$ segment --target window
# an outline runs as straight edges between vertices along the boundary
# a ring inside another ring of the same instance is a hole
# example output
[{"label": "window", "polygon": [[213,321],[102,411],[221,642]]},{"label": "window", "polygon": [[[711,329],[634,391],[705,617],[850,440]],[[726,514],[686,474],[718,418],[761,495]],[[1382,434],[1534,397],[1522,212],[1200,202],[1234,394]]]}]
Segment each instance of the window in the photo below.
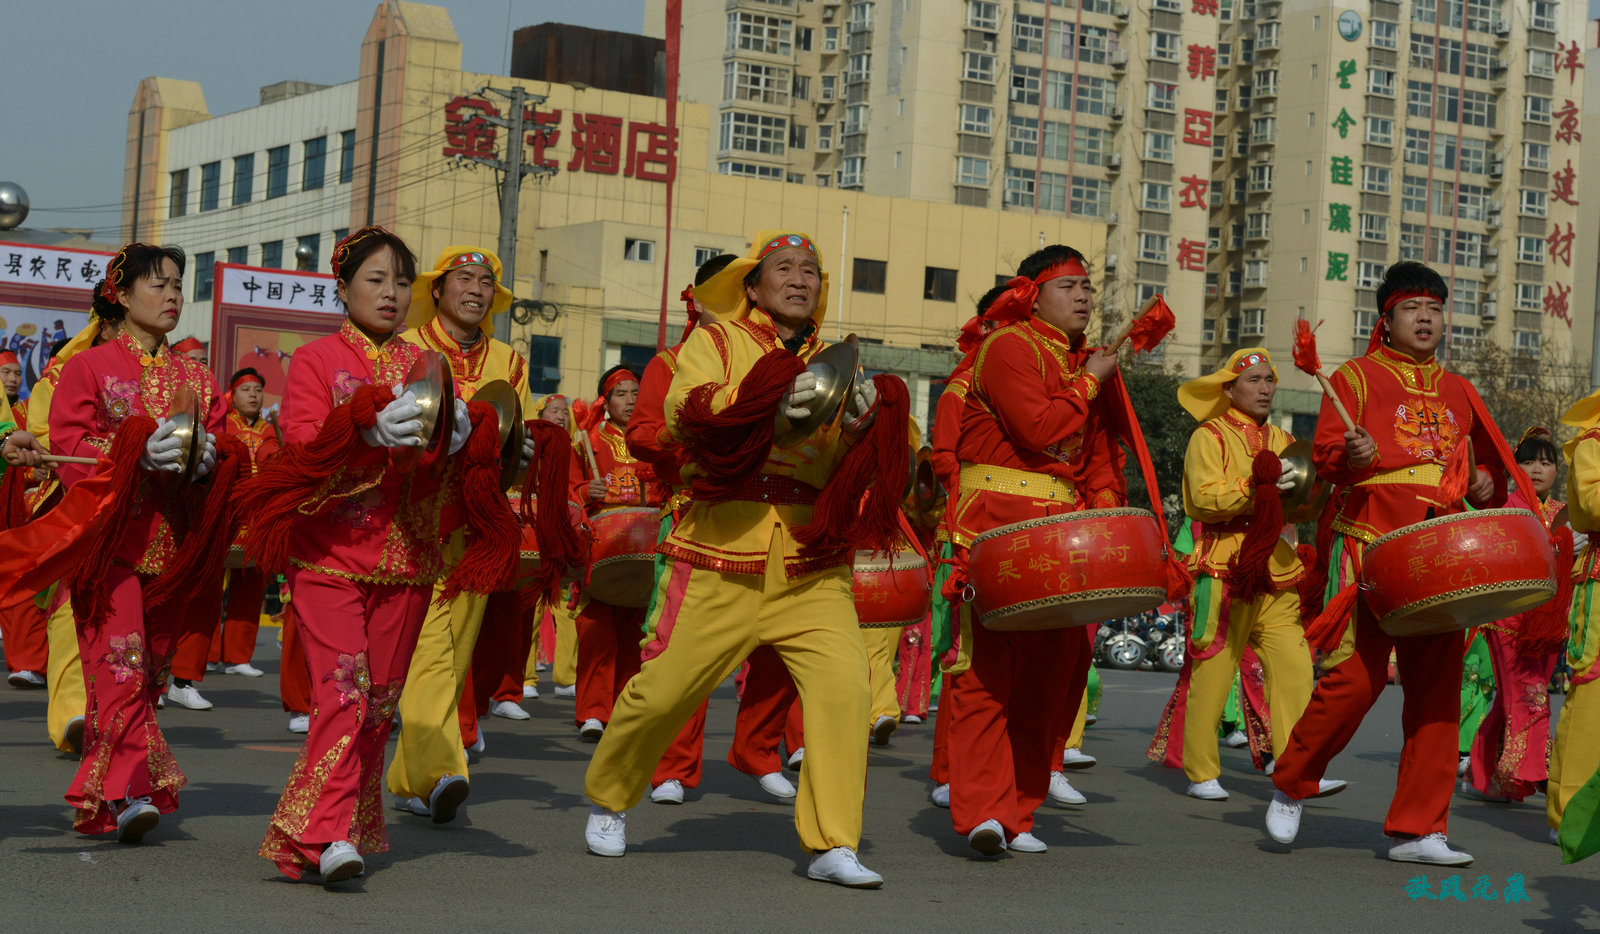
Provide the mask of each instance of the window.
[{"label": "window", "polygon": [[925,268],[924,299],[937,301],[952,302],[956,300],[957,277],[957,270],[930,266]]},{"label": "window", "polygon": [[828,151],[833,149],[835,128],[833,124],[823,124],[818,126],[817,141],[817,151]]},{"label": "window", "polygon": [[813,34],[813,29],[809,27],[798,27],[795,31],[795,48],[799,51],[809,52],[812,50]]},{"label": "window", "polygon": [[1044,102],[1047,107],[1064,110],[1071,108],[1071,84],[1073,77],[1071,73],[1050,71],[1046,73],[1045,98]]},{"label": "window", "polygon": [[1516,306],[1518,310],[1542,311],[1542,299],[1544,288],[1542,284],[1535,283],[1517,282],[1516,287]]},{"label": "window", "polygon": [[1387,215],[1362,213],[1360,217],[1359,235],[1361,239],[1382,242],[1388,242],[1388,219]]},{"label": "window", "polygon": [[1227,112],[1229,108],[1229,91],[1225,88],[1219,88],[1215,91],[1214,104],[1214,113],[1223,114]]},{"label": "window", "polygon": [[1556,29],[1555,13],[1557,4],[1552,0],[1533,0],[1531,5],[1530,28],[1554,33]]},{"label": "window", "polygon": [[1153,0],[1153,9],[1170,12],[1181,12],[1182,8],[1181,3],[1177,0]]},{"label": "window", "polygon": [[1538,170],[1549,170],[1549,162],[1550,146],[1546,144],[1528,142],[1523,144],[1523,167]]},{"label": "window", "polygon": [[723,99],[727,101],[750,101],[758,103],[777,105],[788,105],[791,86],[791,70],[787,68],[739,61],[725,63]]},{"label": "window", "polygon": [[1426,213],[1428,209],[1427,188],[1426,178],[1412,175],[1404,175],[1402,186],[1402,210]]},{"label": "window", "polygon": [[1429,161],[1431,148],[1431,140],[1428,131],[1408,127],[1405,131],[1403,161],[1408,164],[1419,165],[1427,165]]},{"label": "window", "polygon": [[1475,233],[1462,232],[1457,235],[1455,245],[1454,262],[1458,265],[1474,268],[1480,268],[1482,264],[1482,247],[1483,235]]},{"label": "window", "polygon": [[1424,259],[1425,229],[1422,225],[1403,223],[1400,226],[1400,240],[1399,259],[1404,260],[1415,260],[1420,261]]},{"label": "window", "polygon": [[282,268],[282,241],[262,242],[261,250],[260,267],[276,269]]},{"label": "window", "polygon": [[1158,82],[1147,82],[1147,108],[1151,110],[1170,112],[1176,112],[1176,101],[1177,85]]},{"label": "window", "polygon": [[716,248],[696,246],[693,253],[694,261],[694,265],[697,270],[707,262],[724,252]]},{"label": "window", "polygon": [[994,82],[996,57],[991,54],[970,51],[964,53],[963,72],[963,79],[989,82]]},{"label": "window", "polygon": [[967,7],[967,27],[975,29],[994,31],[998,29],[999,4],[988,0],[969,0]]},{"label": "window", "polygon": [[1167,263],[1170,238],[1166,235],[1149,233],[1139,233],[1139,260],[1156,263]]},{"label": "window", "polygon": [[1111,187],[1110,183],[1103,180],[1077,175],[1073,175],[1071,185],[1071,209],[1074,215],[1104,217],[1109,214]]},{"label": "window", "polygon": [[1252,239],[1270,239],[1270,214],[1263,212],[1252,212],[1247,217],[1247,236]]},{"label": "window", "polygon": [[236,206],[248,203],[252,200],[254,153],[234,157],[233,164],[232,205]]},{"label": "window", "polygon": [[1529,49],[1528,56],[1527,73],[1534,76],[1545,77],[1554,77],[1556,57],[1554,52],[1545,50]]},{"label": "window", "polygon": [[302,190],[310,190],[321,189],[324,185],[326,173],[326,136],[304,140],[304,152]]},{"label": "window", "polygon": [[1518,253],[1517,258],[1519,262],[1539,264],[1543,264],[1545,260],[1546,240],[1539,236],[1518,236]]},{"label": "window", "polygon": [[1489,204],[1487,187],[1463,183],[1458,186],[1456,214],[1459,219],[1481,222],[1485,219]]},{"label": "window", "polygon": [[1397,50],[1398,46],[1398,23],[1373,20],[1370,22],[1371,32],[1371,46],[1375,48]]},{"label": "window", "polygon": [[199,211],[204,212],[218,209],[220,193],[221,162],[217,161],[202,165],[201,172]]},{"label": "window", "polygon": [[1044,35],[1043,18],[1018,14],[1013,17],[1013,50],[1026,53],[1039,54],[1043,52],[1043,39]]},{"label": "window", "polygon": [[1480,295],[1479,284],[1476,280],[1455,278],[1450,281],[1449,293],[1451,310],[1452,314],[1475,315],[1479,314],[1479,307]]},{"label": "window", "polygon": [[853,54],[849,56],[846,73],[846,81],[866,81],[869,77],[871,65],[871,52],[863,52]]},{"label": "window", "polygon": [[184,169],[170,173],[169,217],[183,217],[187,211],[187,188],[189,171]]},{"label": "window", "polygon": [[1459,159],[1460,168],[1462,172],[1482,175],[1488,172],[1490,154],[1488,142],[1484,140],[1464,138],[1460,140]]},{"label": "window", "polygon": [[992,131],[993,108],[974,104],[961,104],[960,109],[960,126],[961,132],[990,135]]},{"label": "window", "polygon": [[1433,99],[1433,85],[1425,82],[1407,81],[1406,109],[1407,116],[1425,118],[1432,117]]},{"label": "window", "polygon": [[1278,71],[1274,70],[1254,71],[1252,88],[1254,95],[1260,97],[1275,95]]},{"label": "window", "polygon": [[1141,193],[1140,206],[1142,210],[1171,211],[1171,184],[1148,182],[1141,183]]},{"label": "window", "polygon": [[1392,70],[1378,69],[1369,69],[1369,78],[1368,93],[1391,98],[1395,96],[1395,74]]},{"label": "window", "polygon": [[286,195],[289,163],[289,145],[268,149],[268,165],[266,187],[266,199],[272,199]]},{"label": "window", "polygon": [[1269,164],[1251,165],[1249,177],[1249,190],[1253,192],[1268,192],[1272,191],[1273,173],[1273,165]]},{"label": "window", "polygon": [[214,252],[205,252],[194,255],[194,281],[193,300],[198,301],[210,300],[213,293],[213,285],[215,256]]},{"label": "window", "polygon": [[787,135],[787,123],[786,118],[734,111],[722,114],[721,121],[720,150],[725,151],[738,151],[782,156],[785,152],[785,139]]},{"label": "window", "polygon": [[1008,167],[1005,172],[1004,185],[1004,203],[1008,206],[1032,208],[1035,204],[1035,181],[1033,172],[1017,167]]},{"label": "window", "polygon": [[1146,131],[1144,135],[1144,148],[1143,157],[1148,160],[1167,162],[1172,162],[1174,158],[1174,142],[1175,138],[1173,134]]},{"label": "window", "polygon": [[1040,100],[1040,70],[1026,66],[1014,65],[1011,70],[1011,86],[1010,99],[1014,102],[1037,107]]},{"label": "window", "polygon": [[865,156],[847,156],[843,158],[839,176],[838,187],[843,188],[858,188],[863,185],[864,171],[864,164]]},{"label": "window", "polygon": [[1526,95],[1524,119],[1530,122],[1549,124],[1551,118],[1551,98],[1530,95]]},{"label": "window", "polygon": [[786,174],[784,168],[736,161],[719,161],[717,165],[719,174],[731,175],[776,180],[785,180]]},{"label": "window", "polygon": [[1364,289],[1376,289],[1381,283],[1386,266],[1382,263],[1359,261],[1357,271],[1357,287]]},{"label": "window", "polygon": [[876,294],[885,294],[886,262],[855,257],[852,268],[852,291]]},{"label": "window", "polygon": [[990,162],[988,159],[969,156],[959,156],[957,163],[957,173],[956,184],[968,186],[987,187],[989,183]]},{"label": "window", "polygon": [[634,262],[653,263],[654,257],[654,241],[635,238],[625,238],[625,260]]},{"label": "window", "polygon": [[527,357],[528,365],[528,390],[530,394],[541,395],[553,393],[559,391],[561,342],[559,337],[537,335],[530,337]]},{"label": "window", "polygon": [[1043,172],[1039,174],[1039,196],[1041,209],[1060,212],[1065,210],[1067,201],[1067,176],[1059,173]]},{"label": "window", "polygon": [[1150,57],[1154,60],[1175,62],[1179,60],[1180,38],[1179,33],[1152,30],[1150,34]]},{"label": "window", "polygon": [[[312,234],[297,237],[296,258],[298,268],[313,270],[318,269],[320,264],[320,234]],[[304,265],[300,265],[299,253],[303,249],[309,249],[309,258]]]},{"label": "window", "polygon": [[1390,190],[1391,169],[1387,167],[1381,166],[1365,165],[1363,169],[1362,184],[1362,191],[1377,194],[1388,194]]},{"label": "window", "polygon": [[1389,146],[1393,144],[1394,121],[1388,118],[1367,116],[1365,123],[1365,142],[1371,144]]},{"label": "window", "polygon": [[1272,143],[1275,139],[1275,117],[1258,117],[1251,120],[1250,140],[1252,144],[1259,143]]},{"label": "window", "polygon": [[1262,288],[1267,284],[1269,265],[1266,260],[1252,260],[1245,263],[1244,284],[1245,288]]},{"label": "window", "polygon": [[1077,98],[1075,104],[1076,112],[1094,115],[1104,115],[1110,112],[1114,100],[1116,89],[1115,83],[1106,79],[1080,74],[1077,81]]},{"label": "window", "polygon": [[[1073,133],[1072,146],[1072,160],[1081,164],[1099,166],[1105,164],[1105,151],[1109,132],[1099,128],[1079,125]],[[1046,123],[1046,155],[1050,154],[1050,145],[1054,139],[1064,138],[1070,128],[1069,124],[1053,123]]]},{"label": "window", "polygon": [[808,127],[797,124],[792,124],[790,130],[789,146],[793,149],[799,151],[804,151],[808,148],[807,144],[808,140]]},{"label": "window", "polygon": [[352,182],[355,157],[356,135],[355,130],[341,131],[341,144],[339,174],[338,179],[340,184],[348,184]]},{"label": "window", "polygon": [[811,76],[797,74],[793,80],[793,98],[797,101],[807,101],[811,99],[810,87],[811,81]]},{"label": "window", "polygon": [[226,262],[230,264],[243,265],[248,263],[248,246],[237,246],[228,248],[226,255],[227,257]]},{"label": "window", "polygon": [[741,12],[729,13],[728,22],[728,50],[741,50],[786,57],[793,54],[793,25],[791,20],[774,16]]}]

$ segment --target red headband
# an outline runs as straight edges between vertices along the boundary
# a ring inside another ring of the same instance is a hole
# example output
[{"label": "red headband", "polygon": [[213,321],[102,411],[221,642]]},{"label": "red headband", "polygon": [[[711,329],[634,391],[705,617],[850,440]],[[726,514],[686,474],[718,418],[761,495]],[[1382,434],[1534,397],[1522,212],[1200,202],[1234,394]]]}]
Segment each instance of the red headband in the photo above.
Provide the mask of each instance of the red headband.
[{"label": "red headband", "polygon": [[604,402],[618,385],[628,381],[638,382],[638,377],[628,369],[619,369],[612,373],[603,383],[599,401]]},{"label": "red headband", "polygon": [[1381,312],[1387,314],[1404,301],[1417,298],[1431,298],[1439,302],[1438,297],[1432,292],[1426,289],[1418,289],[1398,290],[1390,294],[1386,299]]},{"label": "red headband", "polygon": [[441,271],[444,272],[468,266],[477,265],[489,270],[493,277],[494,273],[493,268],[485,253],[474,251],[467,251],[457,255],[447,262]]},{"label": "red headband", "polygon": [[1270,361],[1264,353],[1255,352],[1244,355],[1238,360],[1232,368],[1233,374],[1240,374],[1256,365],[1264,365],[1271,366]]},{"label": "red headband", "polygon": [[759,261],[770,254],[780,249],[791,247],[799,247],[805,249],[815,257],[817,256],[816,248],[810,239],[801,235],[793,234],[784,234],[776,237],[764,244],[756,256]]},{"label": "red headband", "polygon": [[244,373],[235,378],[228,386],[228,391],[231,393],[244,383],[249,381],[253,381],[264,388],[265,384],[263,379],[259,375],[251,373]]},{"label": "red headband", "polygon": [[20,361],[15,353],[10,351],[4,351],[0,353],[0,366],[11,364],[20,365]]},{"label": "red headband", "polygon": [[171,351],[175,353],[186,353],[192,350],[205,350],[204,344],[195,338],[190,337],[182,340],[171,347]]},{"label": "red headband", "polygon": [[1011,279],[1008,284],[1009,290],[994,301],[985,317],[996,322],[1008,322],[1026,319],[1031,313],[1038,294],[1038,286],[1053,279],[1065,276],[1088,277],[1087,270],[1077,258],[1070,258],[1065,261],[1048,267],[1032,279],[1020,276]]}]

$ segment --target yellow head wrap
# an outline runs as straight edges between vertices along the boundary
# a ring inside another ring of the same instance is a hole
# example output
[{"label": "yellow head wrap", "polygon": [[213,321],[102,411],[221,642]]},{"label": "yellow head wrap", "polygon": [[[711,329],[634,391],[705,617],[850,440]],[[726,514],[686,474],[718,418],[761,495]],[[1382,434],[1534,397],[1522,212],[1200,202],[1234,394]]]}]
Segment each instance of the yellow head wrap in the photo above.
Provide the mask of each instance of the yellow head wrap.
[{"label": "yellow head wrap", "polygon": [[1191,380],[1179,387],[1177,394],[1180,404],[1198,421],[1202,422],[1224,415],[1231,406],[1231,402],[1223,393],[1224,388],[1242,373],[1253,366],[1263,364],[1271,368],[1275,381],[1278,375],[1266,349],[1261,347],[1249,347],[1235,351],[1224,365],[1214,373]]},{"label": "yellow head wrap", "polygon": [[743,280],[767,255],[792,246],[807,249],[816,258],[821,279],[820,292],[812,320],[820,329],[827,307],[829,280],[813,240],[808,235],[795,231],[765,230],[758,233],[747,255],[732,261],[712,278],[694,288],[694,297],[705,310],[720,320],[735,320],[749,315],[750,307]]},{"label": "yellow head wrap", "polygon": [[448,246],[440,255],[433,269],[419,274],[412,286],[412,300],[406,323],[408,327],[421,327],[438,314],[431,287],[437,279],[450,270],[464,266],[483,266],[490,270],[495,280],[495,291],[488,314],[502,313],[509,308],[514,298],[512,291],[501,283],[503,265],[496,254],[483,248],[472,246]]}]

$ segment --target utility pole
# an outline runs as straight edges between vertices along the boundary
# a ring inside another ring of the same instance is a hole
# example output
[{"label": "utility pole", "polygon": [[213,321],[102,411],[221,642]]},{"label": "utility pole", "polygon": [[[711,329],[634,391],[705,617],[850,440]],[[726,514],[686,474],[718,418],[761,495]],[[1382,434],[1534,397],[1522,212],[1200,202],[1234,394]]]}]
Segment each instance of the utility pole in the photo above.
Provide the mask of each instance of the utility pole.
[{"label": "utility pole", "polygon": [[[548,125],[527,123],[529,105],[536,106],[545,102],[545,96],[531,94],[519,86],[507,91],[485,86],[478,88],[479,95],[491,93],[510,101],[510,114],[506,117],[482,115],[477,118],[487,123],[508,129],[509,133],[504,160],[471,155],[465,160],[485,165],[500,172],[502,176],[499,232],[497,249],[502,265],[501,283],[514,292],[517,219],[521,179],[528,175],[554,175],[558,169],[553,166],[525,165],[521,157],[525,130],[540,132],[556,128]],[[509,343],[511,322],[509,310],[497,321],[495,337]]]}]

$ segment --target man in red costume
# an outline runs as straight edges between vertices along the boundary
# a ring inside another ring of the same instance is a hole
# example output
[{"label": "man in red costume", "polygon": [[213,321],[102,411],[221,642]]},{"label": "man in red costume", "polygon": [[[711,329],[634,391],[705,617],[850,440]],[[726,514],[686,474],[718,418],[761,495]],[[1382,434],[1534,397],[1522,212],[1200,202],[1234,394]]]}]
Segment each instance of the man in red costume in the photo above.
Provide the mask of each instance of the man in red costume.
[{"label": "man in red costume", "polygon": [[[1119,506],[1125,502],[1121,452],[1110,435],[1111,411],[1101,398],[1101,385],[1117,373],[1116,355],[1084,346],[1094,292],[1082,254],[1069,247],[1051,244],[1021,262],[1013,288],[991,310],[991,316],[1016,322],[989,335],[975,356],[957,444],[959,503],[950,513],[953,544],[962,556],[976,536],[1006,524],[1083,509]],[[954,826],[977,852],[994,857],[1007,849],[1031,853],[1044,852],[1046,845],[1031,833],[1034,811],[1044,800],[1058,760],[1054,751],[1084,694],[1091,653],[1084,628],[1002,633],[970,624],[970,604],[962,608],[962,654],[971,660],[967,671],[951,683],[946,696],[954,708],[949,735],[950,804]]]},{"label": "man in red costume", "polygon": [[1317,474],[1336,485],[1331,547],[1326,550],[1330,581],[1341,589],[1307,635],[1326,651],[1323,675],[1272,774],[1277,790],[1265,816],[1269,836],[1286,845],[1296,838],[1304,798],[1315,797],[1330,760],[1344,748],[1385,686],[1391,650],[1396,657],[1404,699],[1402,723],[1404,738],[1395,791],[1384,830],[1395,841],[1388,852],[1390,860],[1453,866],[1470,865],[1472,856],[1447,846],[1446,823],[1456,775],[1462,643],[1460,632],[1401,637],[1387,635],[1355,588],[1364,550],[1382,535],[1461,506],[1440,493],[1447,463],[1476,451],[1465,498],[1475,507],[1498,506],[1506,500],[1506,480],[1496,455],[1495,428],[1470,382],[1441,368],[1433,356],[1447,329],[1443,311],[1449,292],[1443,278],[1421,263],[1403,261],[1388,268],[1375,296],[1382,310],[1366,354],[1343,364],[1332,377],[1332,387],[1357,425],[1348,432],[1329,398],[1323,400],[1314,443]]},{"label": "man in red costume", "polygon": [[[209,668],[220,667],[226,673],[258,678],[264,673],[250,663],[257,637],[266,582],[261,570],[252,567],[238,567],[228,571],[223,621],[211,634]],[[254,368],[245,368],[233,373],[227,396],[230,406],[223,432],[238,438],[250,453],[252,472],[278,451],[280,446],[275,424],[261,417],[266,382]]]},{"label": "man in red costume", "polygon": [[[9,685],[25,689],[44,688],[47,682],[45,674],[48,661],[48,643],[45,611],[32,601],[0,610],[0,640],[2,638]],[[27,401],[18,398],[22,381],[22,369],[16,354],[10,351],[2,351],[0,355],[0,388],[6,395],[16,429],[27,431]],[[26,473],[27,468],[17,468]]]}]

